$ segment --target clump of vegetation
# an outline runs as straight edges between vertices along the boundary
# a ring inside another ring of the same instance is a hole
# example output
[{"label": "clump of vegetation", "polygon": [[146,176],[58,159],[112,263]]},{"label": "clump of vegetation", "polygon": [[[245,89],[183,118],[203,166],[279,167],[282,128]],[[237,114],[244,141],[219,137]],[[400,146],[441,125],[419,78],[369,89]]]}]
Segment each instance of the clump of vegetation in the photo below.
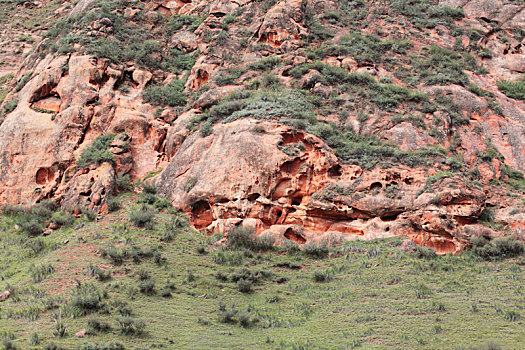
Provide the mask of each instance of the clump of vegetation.
[{"label": "clump of vegetation", "polygon": [[472,243],[471,251],[475,256],[479,256],[485,260],[499,260],[516,257],[525,253],[525,247],[523,243],[510,236],[506,237],[499,237],[489,241],[486,238],[482,237],[475,238]]},{"label": "clump of vegetation", "polygon": [[250,328],[256,324],[260,321],[258,317],[253,315],[248,311],[241,311],[236,309],[234,305],[231,306],[231,308],[227,309],[225,303],[219,302],[219,310],[217,315],[219,323],[232,324],[238,324],[244,328]]},{"label": "clump of vegetation", "polygon": [[251,117],[263,119],[267,119],[292,117],[296,120],[307,119],[313,120],[313,106],[305,94],[295,90],[286,89],[280,92],[259,90],[255,91],[244,91],[232,93],[220,103],[212,107],[206,112],[205,117],[215,121],[220,121],[227,122],[246,117]]},{"label": "clump of vegetation", "polygon": [[184,27],[188,27],[188,29],[194,31],[205,19],[197,15],[175,15],[170,17],[170,21],[167,27],[168,32],[172,35]]},{"label": "clump of vegetation", "polygon": [[315,271],[313,276],[313,280],[316,282],[328,282],[332,280],[333,279],[333,275],[332,271],[328,270],[324,271]]},{"label": "clump of vegetation", "polygon": [[54,314],[53,316],[54,324],[54,328],[53,335],[56,337],[62,338],[66,336],[67,334],[67,325],[63,322],[62,317],[62,313],[60,310],[59,312]]},{"label": "clump of vegetation", "polygon": [[142,227],[151,228],[154,222],[155,212],[150,206],[143,204],[139,209],[135,210],[130,213],[129,219],[132,223],[138,227]]},{"label": "clump of vegetation", "polygon": [[10,101],[6,103],[5,103],[3,112],[6,114],[10,113],[15,110],[18,104],[18,100],[16,99]]},{"label": "clump of vegetation", "polygon": [[172,242],[176,236],[180,233],[182,233],[184,229],[188,227],[189,224],[185,215],[181,213],[177,213],[171,217],[168,221],[163,224],[162,232],[162,236],[161,240],[165,242]]},{"label": "clump of vegetation", "polygon": [[101,249],[101,255],[111,260],[114,265],[121,265],[125,259],[129,258],[130,254],[129,250],[125,248],[119,248],[112,246],[110,246],[105,248]]},{"label": "clump of vegetation", "polygon": [[336,45],[324,45],[315,51],[315,54],[319,57],[325,57],[326,55],[335,56],[352,56],[359,64],[374,63],[378,63],[382,61],[386,55],[385,54],[390,51],[397,53],[405,53],[412,45],[411,40],[381,40],[377,35],[363,35],[356,33],[340,38]]},{"label": "clump of vegetation", "polygon": [[74,223],[75,219],[75,216],[70,213],[68,213],[59,211],[54,213],[53,214],[50,221],[58,227],[66,227],[70,226]]},{"label": "clump of vegetation", "polygon": [[438,25],[442,25],[450,27],[456,21],[460,20],[464,17],[464,13],[463,9],[446,6],[436,6],[432,5],[426,0],[390,0],[390,8],[393,13],[405,16],[414,26],[421,28],[433,28]]},{"label": "clump of vegetation", "polygon": [[105,300],[107,297],[107,293],[98,289],[94,284],[88,283],[84,283],[76,286],[71,293],[71,299],[67,308],[68,314],[72,317],[80,317],[97,311],[105,306],[104,298]]},{"label": "clump of vegetation", "polygon": [[117,198],[113,197],[113,198],[108,199],[107,204],[107,208],[109,212],[115,212],[121,209],[121,201]]},{"label": "clump of vegetation", "polygon": [[329,249],[326,243],[322,242],[318,242],[320,243],[313,243],[305,244],[302,251],[304,254],[313,258],[320,259],[325,258],[329,253]]},{"label": "clump of vegetation", "polygon": [[158,86],[154,85],[149,87],[145,89],[143,96],[144,102],[154,105],[181,106],[185,104],[187,99],[183,93],[184,87],[184,80],[173,80],[173,81],[164,86]]},{"label": "clump of vegetation", "polygon": [[109,134],[105,134],[98,136],[92,144],[84,149],[77,163],[79,167],[84,168],[92,164],[100,164],[104,162],[114,163],[115,159],[114,155],[109,151],[110,146],[114,139],[116,135],[111,133]]},{"label": "clump of vegetation", "polygon": [[31,278],[33,282],[38,283],[44,280],[48,275],[52,274],[55,270],[53,266],[48,264],[46,265],[34,265],[30,266],[29,271]]},{"label": "clump of vegetation", "polygon": [[132,191],[134,187],[132,182],[130,176],[126,174],[118,174],[116,178],[116,185],[119,192],[128,192]]},{"label": "clump of vegetation", "polygon": [[92,343],[84,342],[82,345],[81,350],[124,350],[126,349],[124,345],[118,342],[110,342],[112,341],[105,343]]},{"label": "clump of vegetation", "polygon": [[415,65],[419,74],[420,80],[426,85],[445,85],[456,84],[468,87],[470,86],[470,80],[462,70],[468,69],[474,71],[478,71],[478,67],[475,62],[470,56],[466,56],[461,53],[446,49],[439,46],[433,45],[429,49],[425,59],[416,61]]},{"label": "clump of vegetation", "polygon": [[95,277],[100,281],[106,281],[110,279],[111,279],[111,274],[109,270],[104,270],[92,265],[89,265],[86,269],[87,274],[90,276]]},{"label": "clump of vegetation", "polygon": [[519,81],[507,81],[503,80],[498,82],[497,85],[499,90],[509,97],[516,99],[525,101],[525,76],[524,79]]},{"label": "clump of vegetation", "polygon": [[39,345],[41,341],[39,334],[36,332],[32,332],[29,339],[29,344],[33,346]]},{"label": "clump of vegetation", "polygon": [[228,246],[233,249],[246,249],[257,252],[264,251],[273,250],[274,238],[270,236],[259,236],[255,235],[253,231],[247,228],[246,228],[240,226],[235,228],[228,233]]},{"label": "clump of vegetation", "polygon": [[418,299],[422,299],[425,298],[431,294],[432,294],[432,290],[429,287],[422,283],[418,283],[414,288],[415,294]]},{"label": "clump of vegetation", "polygon": [[[55,210],[57,209],[57,203],[51,200],[45,200],[31,207],[26,208],[22,207],[15,207],[3,208],[7,210],[15,215],[19,215],[18,224],[20,227],[21,231],[33,236],[39,235],[43,232],[46,221],[51,220]],[[56,214],[57,222],[63,223],[58,219],[59,215],[62,219],[62,214]],[[72,218],[69,218],[65,221],[69,222]]]},{"label": "clump of vegetation", "polygon": [[106,322],[100,320],[96,318],[93,318],[88,320],[87,324],[89,333],[94,334],[102,332],[103,333],[111,331],[112,327]]},{"label": "clump of vegetation", "polygon": [[139,320],[134,318],[130,316],[120,316],[116,318],[119,325],[121,333],[125,335],[139,335],[143,334],[146,326],[146,324],[143,320]]}]

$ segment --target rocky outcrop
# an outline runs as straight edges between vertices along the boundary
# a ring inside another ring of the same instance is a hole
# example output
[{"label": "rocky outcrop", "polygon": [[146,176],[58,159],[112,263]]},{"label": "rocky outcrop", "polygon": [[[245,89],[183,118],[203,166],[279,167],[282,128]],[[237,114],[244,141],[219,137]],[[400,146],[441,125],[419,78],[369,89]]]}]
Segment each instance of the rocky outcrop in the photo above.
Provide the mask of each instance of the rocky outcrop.
[{"label": "rocky outcrop", "polygon": [[306,37],[308,31],[300,24],[304,20],[306,3],[301,0],[287,0],[279,2],[269,10],[257,32],[259,41],[269,44],[273,46],[280,47],[286,40],[297,40]]},{"label": "rocky outcrop", "polygon": [[[128,135],[121,141],[130,145],[124,151],[117,143],[111,148],[116,158],[115,170],[120,173],[130,173],[137,177],[145,176],[149,172],[156,170],[162,156],[162,148],[167,131],[168,125],[155,119],[150,108],[134,100],[142,93],[152,74],[134,67],[116,66],[105,60],[95,60],[88,56],[73,55],[43,59],[35,68],[29,81],[16,96],[18,103],[16,108],[0,126],[0,180],[4,186],[0,187],[0,202],[25,203],[62,195],[70,198],[64,202],[67,207],[86,202],[82,199],[89,192],[88,208],[100,209],[101,202],[97,197],[103,193],[107,196],[112,192],[111,188],[115,172],[104,167],[96,170],[97,174],[85,173],[85,169],[78,169],[76,162],[82,152],[97,136],[110,132]],[[128,93],[116,89],[123,84],[132,87]],[[100,177],[102,184],[88,180]],[[102,188],[87,189],[88,185]],[[8,95],[7,100],[14,97]],[[23,69],[18,75],[23,75]]]},{"label": "rocky outcrop", "polygon": [[[118,27],[113,14],[157,35],[170,20],[181,19],[180,29],[157,43],[163,48],[155,53],[155,63],[171,50],[178,50],[162,65],[106,59],[87,56],[79,44],[68,46],[65,55],[51,54],[52,38],[43,39],[24,60],[12,81],[3,106],[10,105],[0,129],[0,203],[29,204],[51,197],[60,201],[63,209],[105,211],[107,199],[115,193],[116,174],[128,174],[136,181],[155,171],[158,194],[170,200],[176,208],[186,212],[193,227],[208,233],[225,233],[239,225],[252,228],[259,234],[272,236],[278,244],[327,242],[334,245],[349,239],[369,239],[402,235],[442,253],[458,253],[476,236],[493,237],[506,233],[523,234],[525,225],[518,183],[508,184],[510,167],[525,171],[525,107],[523,101],[505,96],[496,86],[501,79],[518,80],[525,71],[523,38],[512,33],[523,26],[523,7],[515,3],[480,0],[443,0],[439,4],[463,8],[466,17],[453,19],[457,25],[471,30],[455,38],[451,29],[439,24],[432,28],[402,28],[381,18],[382,6],[372,1],[362,5],[370,12],[361,30],[364,37],[343,45],[341,39],[357,31],[358,25],[350,31],[336,2],[321,0],[285,0],[264,4],[248,1],[175,0],[142,2],[143,8],[131,5],[91,21],[81,30],[88,40],[112,38]],[[337,138],[313,136],[316,131],[294,115],[287,115],[289,127],[278,116],[262,113],[226,123],[216,119],[212,132],[198,132],[198,124],[206,121],[208,111],[233,93],[260,87],[274,91],[298,87],[310,95],[313,108],[310,122],[330,123],[365,147],[370,140],[380,140],[405,152],[438,148],[444,160],[422,166],[380,163],[373,168],[362,163],[344,164],[329,145],[337,145]],[[398,102],[404,94],[387,84],[411,85],[403,75],[412,78],[405,50],[425,51],[424,46],[431,44],[453,50],[461,44],[478,66],[488,70],[488,74],[465,71],[473,85],[419,86],[428,105],[414,110],[412,101]],[[144,102],[143,93],[150,85],[165,85],[177,79],[185,79],[184,93],[189,102],[184,107],[154,106]],[[370,100],[368,88],[353,91],[353,83],[339,84],[342,73],[369,74],[382,84],[373,88],[401,96],[373,96],[379,101],[392,97],[394,108],[379,108],[377,104],[361,105],[359,99]],[[79,158],[101,134],[116,134],[108,149],[112,159],[79,166]],[[388,41],[393,48],[380,59],[358,57],[375,40]],[[73,22],[95,3],[90,0],[78,1],[68,19]],[[483,210],[492,210],[499,231],[480,225]],[[454,117],[431,104],[440,98],[457,112]],[[294,68],[305,63],[314,63],[298,75]],[[279,57],[275,62],[261,60],[272,55]],[[411,38],[410,46],[401,39]]]},{"label": "rocky outcrop", "polygon": [[441,253],[457,252],[469,244],[469,239],[463,235],[464,226],[474,224],[485,206],[485,193],[470,188],[458,178],[449,178],[439,182],[439,188],[433,191],[425,185],[429,175],[424,169],[396,168],[366,172],[357,166],[341,165],[328,147],[316,137],[277,123],[245,119],[235,122],[217,125],[212,135],[204,138],[194,134],[186,138],[159,179],[159,194],[187,213],[193,226],[201,231],[224,233],[239,225],[254,228],[258,233],[273,235],[278,241],[286,239],[302,244],[317,241],[327,233],[334,239],[373,238],[402,234],[412,237],[420,243],[434,248]]}]

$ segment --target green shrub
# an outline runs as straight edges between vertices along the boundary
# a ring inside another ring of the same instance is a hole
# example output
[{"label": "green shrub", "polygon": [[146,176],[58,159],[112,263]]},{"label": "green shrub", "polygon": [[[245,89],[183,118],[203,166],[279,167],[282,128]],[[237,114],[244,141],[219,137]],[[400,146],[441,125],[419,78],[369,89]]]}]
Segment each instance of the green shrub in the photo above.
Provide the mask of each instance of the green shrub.
[{"label": "green shrub", "polygon": [[506,95],[511,98],[525,101],[525,76],[524,79],[520,81],[509,81],[501,80],[503,81],[498,81],[497,85],[499,90],[503,92]]},{"label": "green shrub", "polygon": [[155,195],[157,191],[156,189],[156,185],[155,181],[148,182],[142,181],[141,183],[140,181],[140,186],[142,189],[143,193],[145,193]]},{"label": "green shrub", "polygon": [[417,284],[414,289],[415,291],[416,296],[418,299],[422,299],[425,298],[431,294],[432,294],[432,290],[429,287],[422,283]]},{"label": "green shrub", "polygon": [[120,316],[116,318],[116,319],[119,325],[121,333],[127,335],[141,335],[144,331],[146,325],[144,321],[140,320],[137,320],[129,316]]},{"label": "green shrub", "polygon": [[67,327],[63,321],[62,320],[62,315],[60,310],[59,312],[54,314],[53,317],[55,330],[53,331],[53,335],[56,337],[62,338],[66,336],[67,334]]},{"label": "green shrub", "polygon": [[91,343],[84,342],[82,345],[81,350],[125,350],[125,348],[123,344],[117,342],[99,343]]},{"label": "green shrub", "polygon": [[236,323],[235,316],[236,318],[237,313],[236,311],[232,309],[233,310],[225,310],[218,313],[218,318],[219,322],[223,323],[232,324]]},{"label": "green shrub", "polygon": [[11,101],[5,103],[4,108],[4,113],[6,114],[10,113],[15,110],[18,104],[18,99],[15,99]]},{"label": "green shrub", "polygon": [[248,70],[269,71],[278,66],[281,64],[281,58],[276,56],[271,56],[263,58],[262,59],[256,62],[250,64],[246,67]]},{"label": "green shrub", "polygon": [[154,257],[154,256],[156,252],[156,247],[155,249],[149,248],[143,248],[135,246],[131,247],[131,251],[130,255],[134,263],[137,264],[141,263],[142,259]]},{"label": "green shrub", "polygon": [[39,345],[41,341],[39,334],[36,332],[32,332],[29,338],[29,344],[33,346]]},{"label": "green shrub", "polygon": [[240,78],[242,74],[242,70],[237,68],[233,69],[229,69],[224,71],[220,71],[214,78],[215,82],[218,86],[235,85],[239,85],[238,79]]},{"label": "green shrub", "polygon": [[183,93],[184,87],[184,81],[180,80],[174,80],[165,86],[150,86],[146,88],[143,94],[144,102],[154,105],[181,106],[185,104],[187,99]]},{"label": "green shrub", "polygon": [[26,72],[23,77],[22,77],[15,87],[15,92],[19,92],[30,80],[32,76],[32,72]]},{"label": "green shrub", "polygon": [[210,120],[207,120],[202,126],[200,130],[200,133],[202,137],[206,137],[212,134],[213,132],[213,122],[210,118]]},{"label": "green shrub", "polygon": [[228,233],[228,246],[234,249],[242,249],[242,248],[257,252],[262,251],[267,251],[273,249],[274,239],[270,236],[259,236],[255,235],[253,231],[249,229],[240,226],[236,227]]},{"label": "green shrub", "polygon": [[140,227],[152,227],[154,223],[155,211],[150,207],[146,205],[142,205],[140,209],[132,211],[130,214],[129,219],[135,226]]},{"label": "green shrub", "polygon": [[121,203],[119,199],[114,197],[107,200],[107,208],[109,212],[113,212],[117,211],[121,209]]},{"label": "green shrub", "polygon": [[327,270],[325,271],[315,271],[313,276],[313,280],[316,282],[328,282],[332,280],[333,278],[333,274],[331,271]]},{"label": "green shrub", "polygon": [[103,270],[97,267],[90,264],[86,269],[86,273],[90,276],[92,277],[96,277],[99,281],[106,281],[110,279],[111,279],[111,272],[108,270]]},{"label": "green shrub", "polygon": [[510,236],[505,237],[499,237],[489,241],[482,237],[478,237],[473,240],[471,250],[473,254],[487,260],[500,260],[508,258],[511,258],[522,255],[525,251],[525,247],[523,243]]},{"label": "green shrub", "polygon": [[193,32],[205,19],[197,15],[175,15],[170,17],[170,21],[167,28],[170,35],[177,32],[184,27],[188,26]]},{"label": "green shrub", "polygon": [[504,315],[504,317],[507,321],[514,322],[518,321],[521,317],[519,313],[516,311],[512,310],[510,311],[506,311]]},{"label": "green shrub", "polygon": [[30,212],[30,208],[28,208],[24,206],[14,205],[5,204],[0,207],[0,212],[4,214],[12,215],[16,215],[16,216],[20,215],[27,214]]},{"label": "green shrub", "polygon": [[40,253],[44,250],[46,246],[45,241],[41,238],[34,238],[36,239],[31,239],[25,243],[27,244],[23,245],[28,248],[32,251],[33,255],[36,255]]},{"label": "green shrub", "polygon": [[66,227],[71,226],[74,222],[75,220],[75,216],[69,213],[63,212],[54,212],[51,218],[51,222],[55,224],[58,227]]},{"label": "green shrub", "polygon": [[77,163],[79,167],[84,168],[92,164],[100,164],[104,162],[114,163],[115,161],[114,155],[110,152],[109,148],[114,139],[116,135],[114,134],[105,134],[98,136],[92,144],[84,149]]},{"label": "green shrub", "polygon": [[183,231],[184,228],[188,227],[189,223],[188,223],[187,219],[183,213],[178,213],[173,215],[168,222],[164,223],[163,228],[163,234],[161,240],[165,242],[169,242],[173,241],[176,235]]},{"label": "green shrub", "polygon": [[325,257],[329,254],[329,250],[326,244],[327,243],[310,243],[308,244],[304,244],[303,246],[302,253],[312,258],[321,259]]},{"label": "green shrub", "polygon": [[438,25],[451,26],[455,21],[460,20],[464,17],[464,11],[460,8],[454,8],[447,6],[433,6],[426,0],[390,0],[390,8],[394,15],[397,14],[404,16],[415,26],[421,28],[433,28]]},{"label": "green shrub", "polygon": [[16,350],[19,348],[13,343],[12,339],[6,338],[4,338],[3,337],[2,342],[3,349],[8,350]]},{"label": "green shrub", "polygon": [[87,220],[92,222],[93,221],[97,218],[97,213],[93,210],[92,210],[85,208],[81,208],[81,211],[83,215],[84,215]]},{"label": "green shrub", "polygon": [[249,280],[241,279],[240,278],[237,282],[237,287],[240,292],[244,293],[248,293],[252,292],[252,288],[253,282]]},{"label": "green shrub", "polygon": [[44,280],[48,275],[53,273],[54,272],[54,268],[53,266],[48,264],[49,265],[31,265],[29,268],[29,272],[31,276],[32,281],[36,283],[38,283]]},{"label": "green shrub", "polygon": [[40,219],[33,217],[27,217],[21,221],[20,220],[19,225],[22,231],[32,236],[34,236],[38,235],[42,233],[44,228],[43,224]]},{"label": "green shrub", "polygon": [[243,262],[244,256],[243,252],[237,251],[227,251],[221,247],[221,248],[213,252],[213,259],[215,263],[223,265],[234,266],[239,266]]},{"label": "green shrub", "polygon": [[45,345],[44,350],[65,350],[64,348],[60,347],[55,343],[53,342],[51,342]]},{"label": "green shrub", "polygon": [[118,248],[113,246],[109,246],[101,249],[101,255],[111,260],[114,265],[121,265],[125,259],[129,258],[130,254],[127,248]]},{"label": "green shrub", "polygon": [[129,175],[125,174],[118,174],[116,178],[116,185],[119,192],[126,192],[133,191],[134,187]]},{"label": "green shrub", "polygon": [[362,35],[360,34],[354,33],[349,36],[345,36],[338,41],[336,45],[323,45],[318,51],[324,56],[329,55],[334,56],[345,55],[352,56],[359,64],[374,63],[382,62],[387,52],[392,51],[398,53],[406,53],[406,50],[411,47],[412,44],[410,40],[381,40],[377,35]]},{"label": "green shrub", "polygon": [[71,299],[68,305],[69,307],[70,315],[73,317],[77,317],[86,315],[95,312],[99,310],[105,306],[104,299],[107,296],[96,287],[92,284],[88,283],[84,283],[77,286],[72,290],[71,295]]},{"label": "green shrub", "polygon": [[188,178],[186,183],[185,190],[186,192],[190,192],[193,187],[194,187],[198,180],[198,177],[194,176],[193,176],[189,178]]},{"label": "green shrub", "polygon": [[475,61],[470,56],[466,56],[460,53],[446,49],[436,45],[432,45],[428,51],[427,56],[422,60],[415,61],[415,67],[418,71],[420,79],[425,85],[443,85],[458,84],[466,87],[470,86],[470,80],[462,70],[468,69],[474,71],[480,70]]},{"label": "green shrub", "polygon": [[107,332],[111,331],[111,326],[107,323],[103,321],[99,321],[101,320],[95,318],[88,320],[87,324],[88,328],[88,331],[93,334],[101,332]]},{"label": "green shrub", "polygon": [[148,279],[141,280],[138,284],[139,291],[143,294],[148,295],[153,295],[156,293],[155,288],[156,281],[152,278],[146,278]]},{"label": "green shrub", "polygon": [[415,245],[414,256],[420,259],[425,259],[427,260],[434,259],[438,256],[434,250],[417,245]]}]

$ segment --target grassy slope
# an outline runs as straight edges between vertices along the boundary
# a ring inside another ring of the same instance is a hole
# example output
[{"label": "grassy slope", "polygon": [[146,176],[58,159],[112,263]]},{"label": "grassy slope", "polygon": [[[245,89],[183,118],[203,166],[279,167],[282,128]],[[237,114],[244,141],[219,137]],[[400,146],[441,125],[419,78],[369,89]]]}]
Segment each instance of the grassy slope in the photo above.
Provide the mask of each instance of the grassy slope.
[{"label": "grassy slope", "polygon": [[[0,216],[0,234],[2,247],[0,259],[1,288],[11,284],[16,290],[15,296],[0,304],[0,328],[5,335],[15,334],[14,344],[21,348],[42,348],[43,344],[53,341],[67,349],[78,349],[83,342],[100,343],[119,341],[128,349],[171,348],[239,348],[321,348],[337,349],[352,345],[364,348],[418,348],[439,349],[461,348],[493,341],[507,349],[516,349],[525,341],[522,320],[510,321],[504,317],[512,311],[524,315],[525,301],[523,294],[523,260],[494,263],[480,262],[467,255],[421,259],[399,250],[400,239],[350,243],[331,252],[331,257],[323,260],[281,251],[245,257],[241,265],[252,270],[266,270],[272,273],[271,278],[255,286],[253,293],[242,294],[235,283],[219,281],[214,275],[219,271],[229,275],[241,267],[221,265],[213,262],[217,252],[211,245],[212,240],[188,229],[181,231],[172,243],[161,242],[162,222],[170,218],[168,213],[158,213],[156,229],[147,230],[128,227],[127,216],[133,205],[131,196],[125,195],[127,206],[97,223],[92,222],[79,229],[61,229],[44,239],[47,249],[33,257],[27,247],[29,239],[14,230],[14,217]],[[57,310],[45,310],[44,303],[51,298],[69,297],[76,280],[93,283],[108,290],[108,305],[117,300],[126,300],[133,311],[133,318],[146,320],[146,333],[141,336],[120,335],[115,318],[118,312],[114,309],[78,318],[62,318],[68,328],[68,337],[53,338],[54,325],[51,314]],[[96,248],[110,245],[127,246],[133,244],[145,247],[156,247],[168,261],[160,266],[148,258],[136,265],[128,259],[122,266],[114,266],[98,254]],[[240,311],[249,311],[252,316],[258,315],[260,321],[248,328],[219,322],[218,315],[221,302]],[[72,336],[76,331],[86,327],[89,318],[104,320],[113,325],[113,331],[79,339]],[[139,268],[148,270],[156,281],[157,295],[144,296],[137,289]],[[28,269],[33,264],[51,264],[56,270],[41,283],[32,283]],[[112,270],[113,279],[104,283],[87,276],[84,269],[89,263]],[[314,271],[335,270],[334,280],[324,283],[315,283],[312,278]],[[159,293],[168,279],[176,285],[172,298],[162,298]],[[28,341],[30,334],[36,331],[42,340],[40,345],[31,347]],[[432,291],[422,298],[416,298],[416,292],[421,284]],[[288,261],[301,266],[300,271],[274,265]],[[196,276],[194,281],[188,282],[188,268]],[[197,247],[205,247],[207,254],[198,254]],[[282,284],[275,281],[284,276],[288,281]],[[41,311],[28,312],[30,306]],[[27,310],[25,315],[17,316],[21,310]],[[278,302],[268,302],[275,296]]]}]

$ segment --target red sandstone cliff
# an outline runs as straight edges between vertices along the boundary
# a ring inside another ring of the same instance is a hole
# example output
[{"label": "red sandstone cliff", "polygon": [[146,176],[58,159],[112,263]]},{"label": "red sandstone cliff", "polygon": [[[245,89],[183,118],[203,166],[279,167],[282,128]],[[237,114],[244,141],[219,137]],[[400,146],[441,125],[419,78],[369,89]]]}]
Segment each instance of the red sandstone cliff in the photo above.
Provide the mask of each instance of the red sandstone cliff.
[{"label": "red sandstone cliff", "polygon": [[[468,246],[471,236],[521,235],[525,226],[524,186],[519,174],[525,170],[525,101],[505,95],[496,84],[502,80],[519,81],[525,72],[525,8],[517,1],[441,1],[435,4],[465,11],[447,24],[441,21],[422,26],[409,14],[410,4],[399,9],[364,0],[363,5],[344,9],[338,2],[324,0],[250,1],[201,1],[144,2],[111,10],[112,18],[97,18],[98,4],[94,1],[80,1],[69,16],[72,30],[92,40],[118,35],[117,20],[136,24],[157,39],[161,48],[151,48],[151,62],[160,62],[171,48],[196,58],[192,66],[174,70],[141,61],[124,61],[89,52],[89,43],[75,41],[64,49],[51,50],[54,41],[63,45],[64,33],[41,40],[19,66],[2,106],[17,105],[5,111],[0,129],[0,203],[29,204],[49,197],[59,200],[64,208],[87,207],[102,211],[107,198],[115,193],[115,176],[126,173],[139,180],[151,172],[163,171],[153,178],[160,194],[186,213],[195,228],[209,232],[226,232],[237,224],[252,227],[259,233],[299,242],[384,237],[403,234],[442,253],[457,252]],[[289,122],[295,117],[286,111],[273,114],[263,106],[255,112],[243,112],[242,117],[216,120],[209,136],[197,129],[211,108],[233,91],[265,87],[269,76],[279,83],[278,92],[293,86],[318,99],[311,103],[313,115],[319,122],[314,126]],[[344,148],[321,131],[328,121],[336,129],[352,133],[364,139],[371,135],[406,154],[429,147],[440,148],[435,162],[430,151],[427,162],[388,161],[388,156],[370,166],[346,158]],[[463,74],[469,82],[433,83],[411,79],[430,44],[460,53],[457,59],[465,62]],[[340,68],[348,73],[365,73],[383,84],[372,87],[385,95],[368,97],[366,88],[354,89],[358,82],[333,83],[321,68],[313,65],[297,78],[293,69],[320,59],[326,66]],[[350,52],[324,47],[341,45],[345,36],[358,33],[363,36],[374,34],[381,40],[405,40],[407,49],[389,49],[376,58],[372,52],[365,56],[366,46]],[[189,101],[184,105],[158,107],[143,100],[144,91],[155,83],[163,85],[182,78]],[[117,134],[109,149],[116,161],[80,168],[77,163],[82,153],[100,134]],[[437,106],[445,96],[448,108],[430,108],[412,109],[416,96],[399,103],[383,101],[399,93],[388,82],[425,94],[426,104]],[[502,230],[496,231],[480,224],[480,216],[487,207],[494,212]],[[185,14],[183,24],[168,35],[159,32],[170,18]],[[280,63],[265,69],[266,75],[255,64],[266,57],[275,57]],[[218,79],[229,74],[235,76],[223,84]],[[436,6],[429,7],[428,21],[434,21],[432,14]],[[462,164],[459,168],[450,163],[452,158]],[[228,15],[236,18],[225,24]]]}]

